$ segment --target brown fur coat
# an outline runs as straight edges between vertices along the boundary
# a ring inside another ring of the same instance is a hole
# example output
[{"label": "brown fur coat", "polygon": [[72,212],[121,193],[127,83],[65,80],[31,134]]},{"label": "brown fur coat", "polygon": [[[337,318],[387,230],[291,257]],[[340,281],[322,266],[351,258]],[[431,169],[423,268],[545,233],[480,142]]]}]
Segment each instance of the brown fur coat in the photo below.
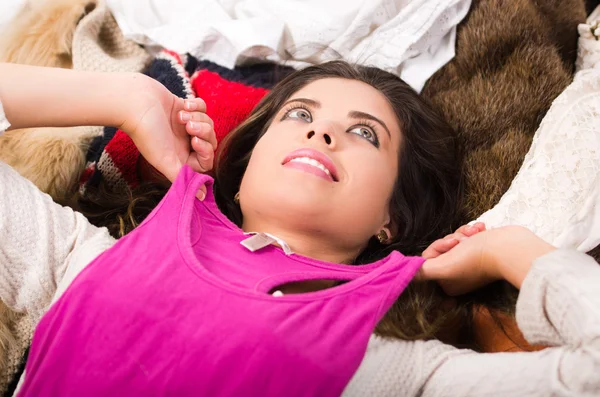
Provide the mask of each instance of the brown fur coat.
[{"label": "brown fur coat", "polygon": [[466,198],[463,206],[462,221],[470,221],[495,205],[506,190],[518,171],[536,130],[552,102],[570,83],[572,79],[577,48],[577,24],[585,21],[586,15],[584,0],[548,0],[544,2],[531,0],[474,0],[469,14],[458,28],[456,57],[427,82],[423,93],[444,115],[458,132],[464,149],[464,169]]}]

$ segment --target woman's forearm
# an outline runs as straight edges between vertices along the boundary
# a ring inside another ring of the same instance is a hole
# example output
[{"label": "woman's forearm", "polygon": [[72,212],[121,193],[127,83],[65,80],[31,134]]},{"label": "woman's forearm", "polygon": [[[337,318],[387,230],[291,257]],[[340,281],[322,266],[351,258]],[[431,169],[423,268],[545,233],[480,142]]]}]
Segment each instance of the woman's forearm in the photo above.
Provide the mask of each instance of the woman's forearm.
[{"label": "woman's forearm", "polygon": [[557,248],[547,243],[532,232],[526,228],[513,226],[506,229],[509,231],[505,238],[491,243],[498,247],[494,250],[495,265],[501,277],[520,290],[522,284],[532,265],[533,261],[556,249]]},{"label": "woman's forearm", "polygon": [[12,129],[45,126],[51,127],[84,125],[121,126],[127,117],[128,104],[135,95],[143,91],[151,84],[146,76],[133,73],[107,73],[85,72],[60,69],[0,63],[0,98]]}]

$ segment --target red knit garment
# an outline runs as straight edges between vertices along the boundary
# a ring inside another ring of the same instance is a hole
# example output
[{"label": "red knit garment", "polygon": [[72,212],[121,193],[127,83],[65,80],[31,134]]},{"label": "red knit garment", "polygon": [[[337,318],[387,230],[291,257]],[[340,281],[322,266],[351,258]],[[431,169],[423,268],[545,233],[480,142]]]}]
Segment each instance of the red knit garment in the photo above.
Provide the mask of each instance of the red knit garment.
[{"label": "red knit garment", "polygon": [[236,82],[226,80],[218,74],[207,70],[201,70],[192,77],[192,87],[197,97],[202,98],[205,102],[207,106],[207,115],[213,120],[217,141],[220,143],[225,136],[247,118],[251,111],[268,92],[266,89],[253,87]]},{"label": "red knit garment", "polygon": [[[265,65],[258,65],[237,69],[228,69],[207,61],[200,61],[188,55],[180,55],[164,49],[149,66],[145,73],[162,84],[174,94],[182,98],[200,97],[207,103],[207,115],[213,120],[218,144],[250,114],[253,109],[268,92],[271,87],[291,70],[280,70],[277,66]],[[138,186],[146,174],[140,172],[138,161],[139,153],[132,141],[123,131],[106,126],[103,136],[98,138],[98,142],[92,144],[88,153],[88,164],[81,178],[80,192],[84,195],[88,186],[98,186],[103,181],[111,191],[117,191]],[[152,168],[147,164],[141,165]]]}]

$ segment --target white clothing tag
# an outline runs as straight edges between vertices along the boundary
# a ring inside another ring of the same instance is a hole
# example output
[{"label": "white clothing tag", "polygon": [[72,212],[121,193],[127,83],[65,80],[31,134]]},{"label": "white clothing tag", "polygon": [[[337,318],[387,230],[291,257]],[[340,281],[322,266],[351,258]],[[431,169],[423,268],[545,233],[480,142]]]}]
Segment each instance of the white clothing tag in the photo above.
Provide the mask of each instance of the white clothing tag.
[{"label": "white clothing tag", "polygon": [[276,242],[283,250],[286,255],[290,255],[293,253],[291,249],[287,243],[281,239],[268,233],[261,233],[252,232],[244,234],[252,236],[240,242],[241,244],[252,252],[254,252]]},{"label": "white clothing tag", "polygon": [[242,245],[252,252],[254,252],[267,246],[276,241],[265,234],[261,233],[257,233],[246,239],[240,242]]},{"label": "white clothing tag", "polygon": [[272,294],[273,297],[280,297],[285,295],[281,292],[283,291],[278,290],[276,292],[275,290]]}]

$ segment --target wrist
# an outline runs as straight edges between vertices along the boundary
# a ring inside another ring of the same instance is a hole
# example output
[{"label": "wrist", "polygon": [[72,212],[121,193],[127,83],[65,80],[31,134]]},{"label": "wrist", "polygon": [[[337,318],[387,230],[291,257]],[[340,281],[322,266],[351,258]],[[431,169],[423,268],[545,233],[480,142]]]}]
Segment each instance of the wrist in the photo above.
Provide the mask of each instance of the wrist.
[{"label": "wrist", "polygon": [[114,122],[111,126],[118,128],[130,135],[135,132],[138,121],[148,109],[157,104],[159,100],[159,94],[156,86],[161,84],[146,75],[139,73],[120,73],[114,83],[119,87],[114,91],[119,93],[119,100],[115,102],[115,117]]},{"label": "wrist", "polygon": [[527,228],[516,226],[505,227],[503,236],[504,238],[496,240],[496,247],[494,250],[494,261],[496,270],[499,277],[507,281],[519,290],[523,281],[528,273],[534,260],[556,249],[555,247],[549,244],[537,236]]}]

